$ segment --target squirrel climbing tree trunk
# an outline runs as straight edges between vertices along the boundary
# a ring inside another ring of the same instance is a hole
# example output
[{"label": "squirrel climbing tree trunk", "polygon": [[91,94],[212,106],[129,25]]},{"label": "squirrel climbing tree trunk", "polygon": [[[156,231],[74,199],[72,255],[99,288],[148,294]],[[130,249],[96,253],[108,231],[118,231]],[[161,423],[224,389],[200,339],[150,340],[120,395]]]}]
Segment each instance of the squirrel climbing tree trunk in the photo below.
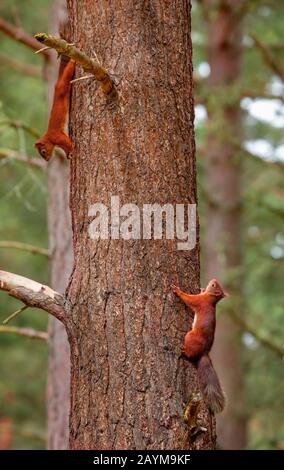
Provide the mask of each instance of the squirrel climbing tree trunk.
[{"label": "squirrel climbing tree trunk", "polygon": [[[214,425],[206,407],[202,403],[199,416],[204,429],[197,436],[193,434],[194,423],[184,420],[186,405],[198,387],[195,368],[190,364],[178,358],[181,345],[189,324],[188,313],[182,304],[178,305],[168,289],[172,279],[192,292],[199,292],[199,244],[192,251],[177,251],[176,240],[142,240],[102,239],[95,241],[89,238],[88,231],[92,218],[88,215],[91,204],[102,203],[109,208],[112,195],[120,197],[120,205],[133,202],[141,209],[143,204],[196,203],[196,182],[192,80],[192,56],[190,33],[190,2],[120,0],[116,3],[81,0],[68,0],[73,42],[90,56],[95,52],[102,65],[114,74],[118,84],[119,106],[110,106],[93,80],[77,81],[72,89],[71,136],[73,143],[70,202],[72,215],[74,254],[74,265],[67,292],[67,311],[71,356],[71,387],[70,446],[74,449],[208,449],[214,448]],[[77,68],[76,76],[83,73]]]}]

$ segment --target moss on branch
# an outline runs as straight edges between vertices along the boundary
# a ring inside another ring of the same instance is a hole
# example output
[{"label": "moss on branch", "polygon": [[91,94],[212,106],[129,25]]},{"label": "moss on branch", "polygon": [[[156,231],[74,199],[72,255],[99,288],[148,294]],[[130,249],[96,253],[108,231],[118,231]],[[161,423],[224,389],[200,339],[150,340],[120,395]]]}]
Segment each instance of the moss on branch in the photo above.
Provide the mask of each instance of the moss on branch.
[{"label": "moss on branch", "polygon": [[97,59],[88,57],[87,55],[72,44],[70,44],[63,39],[43,33],[38,33],[34,36],[38,41],[48,47],[55,49],[59,54],[63,54],[69,57],[77,63],[82,66],[85,71],[94,75],[95,79],[100,83],[103,93],[107,96],[108,100],[113,101],[117,100],[118,96],[115,84],[113,79],[107,70],[101,66]]}]

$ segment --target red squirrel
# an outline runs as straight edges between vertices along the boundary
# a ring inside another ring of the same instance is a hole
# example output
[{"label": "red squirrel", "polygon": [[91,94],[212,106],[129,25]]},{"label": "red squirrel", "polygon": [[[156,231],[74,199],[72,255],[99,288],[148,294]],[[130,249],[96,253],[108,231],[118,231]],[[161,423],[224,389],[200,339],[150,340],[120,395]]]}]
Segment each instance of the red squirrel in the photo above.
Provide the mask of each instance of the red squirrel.
[{"label": "red squirrel", "polygon": [[54,146],[57,146],[64,150],[67,158],[68,158],[71,151],[72,145],[70,138],[65,132],[65,126],[67,117],[69,110],[69,106],[71,85],[71,81],[74,74],[75,66],[75,62],[65,56],[61,56],[61,59],[58,78],[55,85],[53,103],[50,115],[47,131],[34,145],[42,157],[47,161],[51,158]]},{"label": "red squirrel", "polygon": [[223,298],[227,296],[217,280],[213,279],[208,284],[206,288],[201,290],[201,293],[194,295],[186,294],[177,286],[171,285],[173,291],[186,305],[192,309],[195,314],[192,329],[186,334],[182,350],[182,354],[196,365],[198,377],[203,395],[211,411],[215,414],[221,412],[225,405],[225,398],[217,375],[214,369],[210,358],[209,353],[213,344],[216,322],[216,304]]}]

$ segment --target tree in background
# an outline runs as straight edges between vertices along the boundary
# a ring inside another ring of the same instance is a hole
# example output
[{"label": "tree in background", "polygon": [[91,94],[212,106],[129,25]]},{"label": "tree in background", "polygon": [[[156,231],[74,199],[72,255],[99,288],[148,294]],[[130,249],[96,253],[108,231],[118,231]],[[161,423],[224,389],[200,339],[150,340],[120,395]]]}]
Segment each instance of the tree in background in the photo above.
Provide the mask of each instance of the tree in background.
[{"label": "tree in background", "polygon": [[[71,221],[69,205],[69,162],[61,157],[57,156],[50,161],[48,168],[48,226],[50,261],[50,282],[52,287],[63,294],[67,286],[73,263],[73,251]],[[53,317],[49,318],[49,359],[47,404],[48,420],[47,424],[48,434],[48,448],[60,450],[68,448],[69,432],[70,386],[70,350],[64,326]],[[50,29],[51,33],[58,36],[60,31],[67,40],[70,35],[65,0],[56,0],[53,4]],[[49,78],[49,103],[52,102],[54,82],[57,76],[58,68],[55,63],[56,57],[54,53]]]},{"label": "tree in background", "polygon": [[[246,444],[246,428],[249,433],[249,446],[262,440],[260,423],[255,433],[254,417],[259,407],[268,416],[264,409],[273,393],[265,379],[259,388],[269,390],[257,398],[257,407],[250,397],[256,398],[257,390],[255,379],[263,374],[261,369],[255,369],[255,363],[263,363],[262,356],[269,358],[269,350],[278,358],[282,357],[280,335],[277,341],[265,313],[269,305],[277,304],[273,308],[275,322],[280,314],[278,302],[280,292],[277,288],[281,267],[263,254],[280,237],[279,216],[276,192],[280,198],[281,190],[274,191],[273,184],[279,185],[279,171],[283,170],[283,164],[267,161],[272,159],[272,149],[267,159],[257,158],[258,138],[264,136],[268,140],[281,143],[280,132],[272,127],[264,127],[255,117],[263,120],[271,105],[280,108],[278,99],[282,100],[283,89],[272,85],[282,74],[275,55],[281,48],[280,19],[284,8],[276,2],[239,2],[202,0],[195,4],[194,17],[204,29],[200,35],[200,28],[195,27],[193,36],[197,74],[197,115],[206,111],[206,135],[202,133],[202,123],[197,127],[200,180],[202,184],[201,195],[201,218],[206,244],[206,254],[203,260],[204,274],[209,278],[215,273],[226,282],[233,297],[231,305],[221,306],[222,314],[218,323],[215,347],[216,368],[220,373],[228,398],[228,409],[219,419],[218,437],[221,448],[243,448]],[[274,367],[269,367],[272,377],[277,367],[274,359],[270,359]],[[255,112],[258,104],[263,106],[262,115]],[[259,258],[259,242],[262,246],[262,259]],[[247,386],[245,391],[242,385],[245,376]],[[268,352],[261,351],[263,346],[267,348]],[[256,151],[256,157],[250,150]],[[265,46],[263,40],[269,42]]]},{"label": "tree in background", "polygon": [[[240,273],[242,245],[241,240],[241,196],[240,189],[241,167],[240,153],[237,149],[241,139],[240,99],[231,91],[240,78],[241,52],[241,21],[246,0],[237,2],[233,0],[220,1],[203,0],[201,4],[202,12],[206,24],[207,42],[207,54],[210,71],[206,93],[206,103],[208,115],[207,142],[204,151],[204,183],[206,190],[206,222],[205,237],[206,261],[204,266],[206,278],[216,277],[222,279],[234,300],[234,307],[238,312],[241,308],[241,280]],[[243,397],[243,374],[241,368],[240,328],[229,315],[223,314],[218,323],[213,354],[227,397],[227,407],[218,419],[218,442],[223,449],[240,449],[245,447],[246,442],[245,417],[242,409]]]}]

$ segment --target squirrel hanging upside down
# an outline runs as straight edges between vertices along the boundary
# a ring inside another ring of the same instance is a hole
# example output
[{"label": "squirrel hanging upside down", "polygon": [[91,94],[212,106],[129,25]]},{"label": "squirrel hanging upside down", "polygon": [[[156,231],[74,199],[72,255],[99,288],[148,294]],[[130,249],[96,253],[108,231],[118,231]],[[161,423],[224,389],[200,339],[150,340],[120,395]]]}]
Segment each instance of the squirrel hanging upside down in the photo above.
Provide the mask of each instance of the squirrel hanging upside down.
[{"label": "squirrel hanging upside down", "polygon": [[185,335],[182,351],[182,355],[194,363],[196,367],[201,388],[203,395],[211,411],[215,414],[221,412],[225,405],[225,398],[217,375],[214,369],[210,358],[209,353],[213,344],[216,322],[216,304],[223,298],[227,296],[220,285],[217,280],[213,279],[208,284],[206,288],[202,290],[200,294],[195,295],[185,294],[178,286],[170,285],[174,293],[189,307],[194,311],[194,321],[191,330]]},{"label": "squirrel hanging upside down", "polygon": [[71,86],[71,81],[73,77],[75,68],[75,62],[69,59],[69,57],[62,55],[60,61],[59,75],[55,85],[53,103],[50,115],[47,131],[34,145],[42,157],[47,161],[51,158],[54,146],[57,146],[64,150],[67,158],[68,158],[71,151],[72,145],[70,138],[65,132],[65,126],[67,117],[69,110],[69,106]]}]

